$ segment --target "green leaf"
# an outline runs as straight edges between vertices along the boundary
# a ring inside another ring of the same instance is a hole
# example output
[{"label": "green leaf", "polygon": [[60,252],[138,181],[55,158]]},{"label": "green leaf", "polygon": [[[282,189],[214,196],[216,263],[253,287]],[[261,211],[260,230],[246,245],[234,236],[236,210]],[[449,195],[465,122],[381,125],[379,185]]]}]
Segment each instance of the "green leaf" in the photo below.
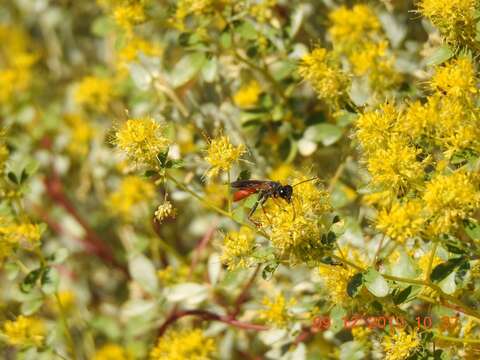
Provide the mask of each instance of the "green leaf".
[{"label": "green leaf", "polygon": [[480,241],[480,226],[476,220],[472,219],[467,219],[463,221],[463,223],[465,231],[469,237],[473,240],[478,241]]},{"label": "green leaf", "polygon": [[389,286],[387,282],[380,273],[378,273],[374,268],[369,268],[364,276],[364,282],[366,287],[374,296],[379,297],[384,297],[388,295],[390,290]]},{"label": "green leaf", "polygon": [[142,254],[139,254],[129,259],[129,271],[133,279],[145,290],[150,293],[154,293],[158,288],[158,279],[156,273],[155,268],[151,261],[147,257]]},{"label": "green leaf", "polygon": [[306,139],[322,143],[325,146],[329,146],[333,144],[339,140],[342,136],[343,132],[339,126],[332,124],[327,123],[323,123],[317,125],[311,126],[306,129],[304,136]]},{"label": "green leaf", "polygon": [[28,316],[32,315],[38,311],[41,307],[43,304],[44,298],[41,296],[36,296],[31,298],[30,298],[23,302],[22,302],[20,310],[22,314]]},{"label": "green leaf", "polygon": [[202,69],[202,75],[205,82],[213,82],[215,79],[217,75],[218,69],[218,63],[216,58],[212,58],[205,63]]},{"label": "green leaf", "polygon": [[34,288],[36,283],[42,274],[44,270],[43,268],[39,268],[29,272],[25,277],[23,281],[20,285],[20,290],[25,293],[29,292]]},{"label": "green leaf", "polygon": [[217,253],[213,253],[209,256],[208,261],[208,274],[210,282],[213,286],[215,286],[219,278],[222,267],[222,265],[220,257]]},{"label": "green leaf", "polygon": [[400,291],[394,295],[393,300],[394,304],[398,305],[406,301],[411,293],[412,291],[412,287],[411,285]]},{"label": "green leaf", "polygon": [[338,332],[344,328],[344,317],[345,317],[347,313],[345,309],[339,305],[335,305],[330,312],[330,319],[332,320],[331,325],[329,329],[330,330],[334,333]]},{"label": "green leaf", "polygon": [[258,36],[257,32],[253,24],[249,21],[245,21],[241,23],[241,25],[236,28],[235,32],[245,39],[248,40],[255,40],[259,37]]},{"label": "green leaf", "polygon": [[206,285],[194,283],[181,283],[183,284],[176,285],[166,289],[165,294],[166,297],[169,302],[177,303],[181,302],[183,306],[188,304],[192,305],[197,304],[207,299],[208,295],[208,288]]},{"label": "green leaf", "polygon": [[19,183],[17,176],[11,171],[10,170],[7,174],[9,180],[13,183],[18,185]]},{"label": "green leaf", "polygon": [[237,178],[237,182],[239,180],[247,180],[251,178],[251,171],[247,169],[246,170],[242,170]]},{"label": "green leaf", "polygon": [[347,290],[346,288],[347,294],[351,297],[355,297],[359,292],[363,284],[363,273],[356,273],[350,280],[347,285]]},{"label": "green leaf", "polygon": [[58,286],[60,279],[59,273],[57,269],[51,267],[47,267],[49,268],[46,268],[42,275],[41,279],[41,283],[43,292],[50,295],[55,293],[58,290]]},{"label": "green leaf", "polygon": [[232,214],[234,220],[240,223],[241,223],[244,221],[245,215],[244,207],[240,206],[233,209]]},{"label": "green leaf", "polygon": [[279,265],[279,263],[277,262],[274,262],[267,264],[262,271],[262,278],[265,280],[269,280],[273,277],[274,273],[275,272]]},{"label": "green leaf", "polygon": [[92,34],[93,34],[99,37],[103,37],[107,35],[115,28],[115,21],[109,16],[102,16],[95,19],[92,24],[91,29]]},{"label": "green leaf", "polygon": [[434,66],[439,65],[450,59],[454,54],[454,53],[451,48],[447,45],[442,45],[444,46],[439,47],[430,57],[426,59],[426,65],[429,66]]},{"label": "green leaf", "polygon": [[178,61],[172,71],[170,75],[170,81],[172,86],[176,88],[181,86],[185,84],[196,76],[203,66],[206,60],[205,54],[201,52],[197,52],[195,53],[187,54]]},{"label": "green leaf", "polygon": [[458,258],[454,258],[450,259],[447,261],[436,266],[432,271],[430,275],[430,280],[438,282],[444,279],[448,276],[464,261],[464,257],[460,257]]}]

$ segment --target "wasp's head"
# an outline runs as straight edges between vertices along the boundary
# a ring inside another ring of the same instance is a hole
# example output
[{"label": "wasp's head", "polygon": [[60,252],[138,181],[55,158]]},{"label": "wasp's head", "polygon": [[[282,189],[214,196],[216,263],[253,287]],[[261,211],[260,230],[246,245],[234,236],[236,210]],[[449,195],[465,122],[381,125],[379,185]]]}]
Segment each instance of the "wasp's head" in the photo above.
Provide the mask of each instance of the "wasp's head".
[{"label": "wasp's head", "polygon": [[280,188],[278,192],[279,196],[284,199],[289,203],[290,203],[293,191],[293,190],[292,186],[288,185],[285,185]]}]

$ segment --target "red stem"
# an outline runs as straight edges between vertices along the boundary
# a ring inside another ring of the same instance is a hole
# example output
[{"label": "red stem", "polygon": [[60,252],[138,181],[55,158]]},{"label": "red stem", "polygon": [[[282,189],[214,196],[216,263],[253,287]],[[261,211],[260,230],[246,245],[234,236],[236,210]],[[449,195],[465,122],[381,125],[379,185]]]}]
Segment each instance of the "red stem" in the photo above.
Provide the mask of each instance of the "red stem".
[{"label": "red stem", "polygon": [[[64,192],[63,185],[58,175],[54,174],[53,176],[45,178],[44,182],[47,195],[58,205],[64,209],[67,212],[81,225],[85,232],[84,238],[80,240],[83,244],[87,252],[95,254],[97,256],[107,263],[115,266],[120,269],[126,274],[128,274],[128,272],[124,265],[118,262],[115,258],[112,250],[107,244],[95,231],[80,214]],[[41,214],[42,219],[57,233],[61,233],[62,231],[61,226],[50,218],[45,214]]]},{"label": "red stem", "polygon": [[248,300],[249,296],[249,291],[254,282],[255,279],[260,269],[260,265],[257,265],[256,269],[255,270],[243,288],[241,292],[237,298],[235,302],[233,311],[230,314],[231,317],[234,318],[238,315],[241,309],[241,306]]},{"label": "red stem", "polygon": [[180,310],[182,311],[177,311],[168,317],[159,329],[158,336],[161,337],[166,331],[170,325],[171,325],[181,318],[187,316],[196,316],[209,321],[219,321],[242,329],[251,330],[264,331],[269,329],[268,327],[261,325],[244,322],[233,319],[229,316],[225,316],[216,314],[206,310]]}]

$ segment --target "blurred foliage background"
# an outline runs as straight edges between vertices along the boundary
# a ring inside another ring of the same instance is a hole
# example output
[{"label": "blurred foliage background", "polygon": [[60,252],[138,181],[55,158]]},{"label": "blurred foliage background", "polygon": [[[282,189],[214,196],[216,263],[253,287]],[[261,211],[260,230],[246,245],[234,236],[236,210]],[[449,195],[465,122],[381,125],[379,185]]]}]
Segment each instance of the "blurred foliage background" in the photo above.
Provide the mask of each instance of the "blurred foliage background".
[{"label": "blurred foliage background", "polygon": [[[478,359],[480,355],[480,269],[479,184],[480,122],[477,65],[479,50],[479,2],[475,0],[362,1],[205,0],[5,0],[0,5],[0,279],[0,352],[5,359],[345,359]],[[293,185],[292,201],[273,196],[263,204],[261,193],[235,192],[229,183],[241,179],[271,180]],[[251,218],[247,215],[259,200],[260,204]]]}]

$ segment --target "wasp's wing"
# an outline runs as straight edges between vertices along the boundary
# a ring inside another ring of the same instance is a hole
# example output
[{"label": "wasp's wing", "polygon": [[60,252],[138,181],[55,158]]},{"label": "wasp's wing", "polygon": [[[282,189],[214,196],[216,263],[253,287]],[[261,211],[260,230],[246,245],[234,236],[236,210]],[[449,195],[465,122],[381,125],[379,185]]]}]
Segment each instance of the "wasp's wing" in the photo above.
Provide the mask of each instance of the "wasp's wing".
[{"label": "wasp's wing", "polygon": [[231,183],[231,187],[233,188],[244,189],[259,189],[257,190],[267,189],[271,187],[272,183],[271,181],[255,180],[239,180]]}]

